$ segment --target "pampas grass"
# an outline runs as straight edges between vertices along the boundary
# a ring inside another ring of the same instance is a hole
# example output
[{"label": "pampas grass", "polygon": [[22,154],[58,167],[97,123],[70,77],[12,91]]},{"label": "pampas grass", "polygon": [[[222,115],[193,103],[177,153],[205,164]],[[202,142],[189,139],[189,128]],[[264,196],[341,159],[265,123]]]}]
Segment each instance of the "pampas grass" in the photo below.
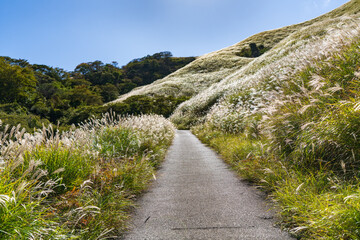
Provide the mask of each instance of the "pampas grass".
[{"label": "pampas grass", "polygon": [[117,116],[113,113],[107,113],[100,119],[90,119],[78,127],[62,133],[57,132],[50,126],[39,129],[33,134],[26,133],[20,126],[13,127],[7,126],[0,136],[0,239],[103,239],[118,237],[125,228],[129,209],[132,205],[131,198],[142,191],[153,176],[155,168],[163,158],[166,149],[170,144],[175,132],[172,124],[164,118],[155,115],[132,117],[123,117]]}]

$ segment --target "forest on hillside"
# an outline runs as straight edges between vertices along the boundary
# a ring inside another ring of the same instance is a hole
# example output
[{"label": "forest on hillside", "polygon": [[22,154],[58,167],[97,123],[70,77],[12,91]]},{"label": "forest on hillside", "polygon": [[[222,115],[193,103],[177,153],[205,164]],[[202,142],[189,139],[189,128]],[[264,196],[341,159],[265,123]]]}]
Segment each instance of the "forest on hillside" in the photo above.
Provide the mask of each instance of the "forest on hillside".
[{"label": "forest on hillside", "polygon": [[176,99],[172,97],[156,97],[154,105],[154,99],[144,96],[131,98],[124,102],[111,106],[104,106],[104,104],[115,99],[120,95],[126,93],[139,86],[146,85],[166,76],[193,61],[196,57],[173,57],[171,52],[161,52],[132,60],[127,65],[119,67],[117,62],[105,63],[96,61],[78,64],[73,71],[66,71],[60,68],[36,64],[31,64],[26,60],[7,57],[0,57],[0,118],[4,124],[16,125],[20,124],[28,130],[48,123],[59,124],[63,126],[80,123],[93,115],[98,116],[112,109],[118,113],[123,114],[157,113],[165,116],[169,115],[176,106],[187,98]]}]

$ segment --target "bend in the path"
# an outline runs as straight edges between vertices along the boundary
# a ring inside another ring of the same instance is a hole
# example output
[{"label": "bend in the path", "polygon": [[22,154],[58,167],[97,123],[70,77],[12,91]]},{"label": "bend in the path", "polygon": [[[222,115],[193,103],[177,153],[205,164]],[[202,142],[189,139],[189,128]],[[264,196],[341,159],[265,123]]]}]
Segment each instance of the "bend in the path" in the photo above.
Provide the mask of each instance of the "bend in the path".
[{"label": "bend in the path", "polygon": [[236,239],[252,240],[271,239],[276,240],[291,239],[288,234],[275,227],[272,213],[268,211],[268,207],[256,190],[241,181],[213,151],[204,145],[193,135],[188,131],[178,131],[173,143],[168,152],[165,163],[159,171],[157,180],[147,193],[139,201],[139,205],[132,224],[133,228],[131,232],[125,236],[125,239]]}]

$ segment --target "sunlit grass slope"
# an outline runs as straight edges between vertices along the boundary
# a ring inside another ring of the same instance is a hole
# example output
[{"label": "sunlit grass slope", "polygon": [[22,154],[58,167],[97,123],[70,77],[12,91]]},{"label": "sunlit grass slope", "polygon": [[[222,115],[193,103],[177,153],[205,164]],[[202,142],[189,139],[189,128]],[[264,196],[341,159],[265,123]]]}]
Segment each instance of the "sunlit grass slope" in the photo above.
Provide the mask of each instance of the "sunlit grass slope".
[{"label": "sunlit grass slope", "polygon": [[[280,42],[294,33],[305,27],[324,21],[330,20],[340,16],[350,15],[359,12],[359,1],[353,1],[338,9],[313,20],[303,23],[285,27],[260,33],[250,37],[232,46],[199,57],[194,61],[183,68],[170,75],[151,84],[143,87],[138,88],[129,93],[122,96],[114,102],[122,101],[130,96],[139,95],[163,95],[184,96],[193,96],[203,91],[214,84],[236,75],[241,70],[256,59],[248,57],[245,53],[249,51],[251,42],[259,46],[263,46],[265,50],[273,49]],[[212,105],[215,101],[213,96],[208,105]],[[177,114],[188,111],[186,107],[186,111],[183,107]],[[203,113],[203,106],[198,110]],[[205,106],[205,110],[208,110],[209,106]]]},{"label": "sunlit grass slope", "polygon": [[360,8],[360,2],[355,0],[334,11],[319,18],[305,23],[288,27],[282,29],[274,30],[274,35],[280,35],[284,38],[264,54],[229,75],[223,76],[223,80],[213,84],[208,88],[202,91],[188,101],[181,104],[172,116],[172,120],[178,124],[188,125],[197,121],[203,121],[206,115],[216,102],[229,103],[220,99],[239,93],[244,93],[248,91],[253,91],[256,87],[258,92],[257,96],[252,96],[256,101],[255,105],[264,104],[272,100],[273,95],[276,91],[272,82],[286,80],[292,77],[290,76],[314,61],[314,60],[325,57],[333,52],[339,51],[344,44],[351,42],[351,39],[358,33],[354,30],[358,29],[358,15],[344,14],[341,16],[337,16],[341,13],[347,13],[358,12]]}]

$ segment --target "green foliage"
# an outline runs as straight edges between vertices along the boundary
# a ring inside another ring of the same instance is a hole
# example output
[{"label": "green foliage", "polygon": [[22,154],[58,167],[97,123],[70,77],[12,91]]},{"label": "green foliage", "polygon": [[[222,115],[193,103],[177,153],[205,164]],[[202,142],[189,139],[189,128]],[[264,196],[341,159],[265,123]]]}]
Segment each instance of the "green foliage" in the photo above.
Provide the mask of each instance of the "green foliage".
[{"label": "green foliage", "polygon": [[155,174],[154,168],[151,163],[144,158],[139,157],[134,157],[134,160],[128,162],[122,165],[119,171],[119,176],[123,185],[123,187],[130,190],[134,193],[138,194],[142,192],[146,187]]},{"label": "green foliage", "polygon": [[257,44],[252,42],[253,43],[249,43],[249,47],[244,47],[241,51],[237,53],[237,56],[251,58],[255,58],[260,56],[271,49],[271,47],[265,47],[265,46],[261,44],[262,45],[257,46]]},{"label": "green foliage", "polygon": [[121,83],[123,78],[123,71],[114,65],[110,64],[105,64],[100,61],[93,61],[95,62],[83,63],[79,64],[75,69],[73,75],[74,77],[78,79],[82,79],[82,78],[90,82],[94,86],[98,85],[113,84]]},{"label": "green foliage", "polygon": [[138,59],[133,60],[123,68],[126,78],[131,80],[139,85],[146,85],[151,83],[166,76],[196,59],[194,57],[182,58],[173,58],[171,52],[161,52],[155,54],[151,56],[149,55],[145,57]]},{"label": "green foliage", "polygon": [[12,65],[8,63],[2,58],[0,58],[0,103],[8,103],[17,102],[25,105],[26,106],[31,103],[31,99],[33,98],[35,93],[36,79],[33,73],[30,68],[26,67],[23,68],[17,65]]},{"label": "green foliage", "polygon": [[[44,65],[30,64],[25,60],[6,57],[0,57],[0,104],[6,104],[0,106],[0,110],[7,114],[1,113],[0,117],[5,118],[4,122],[14,125],[21,124],[28,129],[41,126],[41,122],[49,121],[54,124],[77,124],[94,115],[99,117],[103,113],[107,112],[109,108],[100,106],[105,102],[113,101],[121,94],[127,93],[137,86],[150,83],[165,76],[191,62],[195,58],[175,58],[167,51],[131,61],[128,65],[119,68],[117,63],[105,64],[99,61],[78,64],[73,72],[67,72],[59,68],[55,68]],[[158,104],[147,98],[134,97],[133,102],[128,101],[124,104],[115,106],[119,113],[126,114],[157,113],[169,116],[177,105],[184,100],[172,98],[156,99],[161,106],[154,106]],[[25,122],[26,115],[29,115],[29,123]],[[172,101],[169,105],[164,104],[167,100]],[[43,120],[32,120],[38,116]],[[22,113],[18,118],[14,115]]]},{"label": "green foliage", "polygon": [[[92,157],[90,155],[86,155],[82,152],[78,150],[74,149],[68,149],[63,147],[59,145],[53,146],[41,146],[31,151],[24,154],[24,161],[23,165],[24,169],[28,169],[32,161],[36,161],[40,160],[42,164],[38,167],[44,170],[48,173],[45,177],[48,179],[61,179],[60,183],[66,187],[70,189],[82,183],[84,179],[88,178],[92,171],[93,161]],[[55,190],[58,192],[63,192],[65,188],[60,188]],[[20,174],[23,175],[22,171]],[[47,181],[43,179],[42,181]]]},{"label": "green foliage", "polygon": [[151,96],[140,95],[138,96],[133,96],[126,99],[125,101],[113,104],[108,106],[110,108],[115,112],[119,114],[133,114],[137,115],[142,114],[149,114],[151,113],[161,115],[165,117],[169,117],[178,105],[183,102],[189,99],[189,97],[183,97],[163,96],[159,95]]},{"label": "green foliage", "polygon": [[104,102],[109,102],[116,99],[119,95],[119,91],[118,89],[115,85],[108,83],[104,85],[102,85],[99,87],[101,90],[101,95],[103,99]]},{"label": "green foliage", "polygon": [[123,83],[116,84],[117,89],[118,87],[119,93],[120,94],[124,94],[131,91],[133,89],[137,87],[138,85],[136,83],[132,82],[129,80],[125,79]]},{"label": "green foliage", "polygon": [[[26,239],[37,238],[42,239],[57,239],[55,235],[56,223],[52,220],[46,217],[50,210],[47,206],[43,204],[43,201],[41,184],[38,184],[35,180],[30,177],[35,173],[31,171],[25,171],[22,176],[15,177],[13,172],[9,169],[16,167],[12,164],[8,164],[7,168],[2,168],[0,172],[0,238],[13,240],[18,239]],[[51,189],[51,183],[47,186]]]},{"label": "green foliage", "polygon": [[180,97],[178,98],[171,96],[166,97],[162,96],[155,96],[151,97],[147,96],[133,96],[122,102],[107,105],[103,106],[81,106],[75,109],[69,110],[67,115],[59,119],[68,125],[75,124],[83,122],[92,117],[100,118],[102,114],[103,114],[111,110],[115,113],[121,115],[132,115],[151,114],[156,114],[161,115],[165,117],[169,117],[176,107],[181,103],[189,99],[188,97]]},{"label": "green foliage", "polygon": [[90,90],[87,86],[83,85],[79,85],[81,86],[75,86],[71,91],[69,95],[70,101],[70,105],[75,108],[80,106],[99,105],[103,104],[103,103],[100,96],[95,92]]},{"label": "green foliage", "polygon": [[184,58],[174,58],[170,52],[161,52],[153,55],[133,60],[121,68],[118,68],[116,62],[109,64],[105,64],[100,61],[97,61],[79,64],[75,69],[72,75],[76,79],[84,79],[90,82],[94,86],[100,86],[110,84],[118,87],[118,91],[116,94],[112,86],[112,95],[103,94],[104,100],[107,102],[115,99],[118,94],[123,94],[128,92],[135,87],[152,83],[156,80],[166,76],[196,59],[192,57]]},{"label": "green foliage", "polygon": [[71,109],[68,111],[68,115],[62,118],[61,119],[62,122],[68,125],[77,124],[83,122],[92,117],[100,118],[102,114],[107,112],[108,108],[104,106],[81,106],[75,109]]},{"label": "green foliage", "polygon": [[0,118],[4,125],[0,126],[0,131],[4,130],[6,124],[7,125],[14,126],[14,124],[18,125],[19,124],[29,132],[33,132],[35,128],[40,128],[44,125],[48,125],[50,123],[47,119],[42,119],[38,116],[31,114],[27,114],[22,112],[18,113],[14,112],[15,113],[5,113],[1,111],[0,112]]},{"label": "green foliage", "polygon": [[[30,203],[28,201],[30,194],[26,192],[15,193],[15,188],[13,194],[6,195],[0,190],[0,239],[29,239],[33,236],[38,236],[36,237],[45,236],[51,237],[52,233],[47,231],[46,229],[50,230],[51,225],[53,225],[52,221],[46,220],[45,218],[47,211],[40,205],[41,201],[34,201]],[[25,187],[30,188],[32,187],[29,184]],[[1,179],[5,176],[0,176]]]},{"label": "green foliage", "polygon": [[27,109],[19,104],[20,103],[14,102],[16,103],[12,103],[0,104],[0,112],[2,112],[8,114],[14,113],[18,114],[22,114],[27,112]]},{"label": "green foliage", "polygon": [[130,129],[120,128],[106,128],[101,131],[97,133],[94,143],[94,148],[98,151],[101,156],[110,158],[115,156],[118,157],[134,156],[140,154],[141,154],[140,149],[140,141],[136,135]]}]

